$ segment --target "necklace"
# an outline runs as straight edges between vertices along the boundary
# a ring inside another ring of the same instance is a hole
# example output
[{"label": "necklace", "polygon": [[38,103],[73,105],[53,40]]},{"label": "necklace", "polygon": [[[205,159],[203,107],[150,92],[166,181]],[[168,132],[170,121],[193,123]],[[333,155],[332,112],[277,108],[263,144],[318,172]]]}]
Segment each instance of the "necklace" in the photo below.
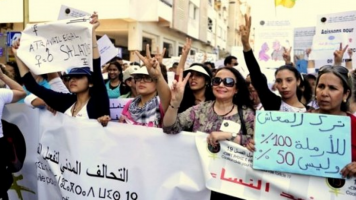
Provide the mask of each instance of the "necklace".
[{"label": "necklace", "polygon": [[220,115],[216,113],[214,105],[215,105],[215,100],[213,104],[212,107],[213,105],[213,110],[216,115],[224,117],[231,113],[235,107],[234,103],[230,111],[225,114],[221,115]]},{"label": "necklace", "polygon": [[[76,108],[77,104],[77,101],[76,101],[73,106],[72,111],[72,117],[73,117],[77,116],[75,114],[76,112],[81,110],[86,103],[80,106],[78,110],[78,108]],[[89,100],[88,98],[87,103]]]}]

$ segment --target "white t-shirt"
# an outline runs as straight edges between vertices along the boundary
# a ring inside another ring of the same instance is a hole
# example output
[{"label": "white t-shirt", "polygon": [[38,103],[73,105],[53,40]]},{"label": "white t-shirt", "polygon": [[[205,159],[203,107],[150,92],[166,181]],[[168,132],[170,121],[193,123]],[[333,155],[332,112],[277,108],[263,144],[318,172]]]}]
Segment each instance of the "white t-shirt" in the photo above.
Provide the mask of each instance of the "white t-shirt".
[{"label": "white t-shirt", "polygon": [[[3,109],[5,105],[6,104],[11,103],[13,98],[13,91],[9,89],[1,88],[0,91],[0,120],[2,117],[2,115]],[[3,130],[1,121],[0,122],[0,138],[4,137],[3,136]]]},{"label": "white t-shirt", "polygon": [[[79,119],[89,119],[88,113],[87,110],[87,105],[88,101],[81,109],[77,114],[75,117]],[[69,116],[72,116],[72,108],[75,104],[75,103],[65,111],[65,114]]]},{"label": "white t-shirt", "polygon": [[291,106],[288,104],[282,101],[281,108],[280,106],[280,111],[288,112],[303,113],[307,111],[305,107],[304,108],[300,108]]}]

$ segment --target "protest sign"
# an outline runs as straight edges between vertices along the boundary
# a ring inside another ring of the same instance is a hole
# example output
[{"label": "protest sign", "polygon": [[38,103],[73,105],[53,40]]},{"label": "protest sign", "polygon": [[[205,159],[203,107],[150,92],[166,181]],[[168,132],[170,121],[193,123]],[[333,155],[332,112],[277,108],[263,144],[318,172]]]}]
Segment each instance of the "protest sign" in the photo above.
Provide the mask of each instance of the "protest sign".
[{"label": "protest sign", "polygon": [[294,56],[294,61],[295,65],[299,72],[303,73],[307,73],[308,57],[306,54],[306,50],[313,47],[312,46],[313,42],[313,38],[315,34],[315,27],[305,27],[301,28],[295,28],[294,31],[294,50],[293,48]]},{"label": "protest sign", "polygon": [[92,70],[92,26],[89,22],[89,18],[81,18],[77,19],[72,19],[46,23],[28,25],[22,33],[21,40],[21,44],[18,53],[19,58],[30,68],[30,70],[36,74],[44,74],[53,72],[64,71],[67,69],[75,67],[90,67]]},{"label": "protest sign", "polygon": [[108,62],[118,54],[118,49],[116,48],[115,47],[108,37],[107,35],[103,35],[97,42],[101,59],[101,66],[105,65]]},{"label": "protest sign", "polygon": [[58,20],[70,19],[83,17],[87,16],[91,16],[91,14],[87,12],[86,12],[73,8],[63,5],[62,5],[60,9],[59,16],[58,15]]},{"label": "protest sign", "polygon": [[128,102],[133,100],[133,98],[117,98],[115,99],[110,99],[110,114],[111,120],[116,121],[118,121],[119,120],[124,107]]},{"label": "protest sign", "polygon": [[[262,70],[265,68],[277,68],[285,64],[285,62],[283,58],[284,48],[288,49],[293,46],[293,30],[289,20],[261,20],[256,29],[255,46],[256,58]],[[292,50],[291,55],[292,59],[294,57]]]},{"label": "protest sign", "polygon": [[205,55],[206,54],[206,58],[205,62],[210,62],[215,63],[217,59],[217,55],[215,55],[217,54],[205,53],[199,52],[195,54],[195,63],[203,63],[203,62]]},{"label": "protest sign", "polygon": [[[338,50],[341,42],[344,48],[347,44],[349,49],[350,47],[354,53],[351,59],[353,59],[353,65],[356,58],[356,45],[353,39],[356,38],[356,11],[351,11],[347,12],[328,14],[318,15],[317,18],[316,32],[313,41],[313,45],[311,54],[309,59],[314,60],[316,64],[316,68],[325,65],[329,65],[334,63],[333,51]],[[347,52],[344,55],[344,59],[348,59],[350,58]],[[342,65],[345,65],[344,60]]]},{"label": "protest sign", "polygon": [[319,114],[261,111],[257,111],[255,132],[256,152],[253,158],[253,165],[254,169],[260,169],[278,171],[334,178],[341,178],[340,170],[351,162],[351,125],[350,118],[346,116],[340,116]]},{"label": "protest sign", "polygon": [[243,147],[235,143],[227,141],[220,141],[217,148],[212,148],[207,145],[207,134],[203,133],[196,136],[196,143],[202,164],[207,189],[248,200],[252,199],[257,200],[285,199],[304,200],[322,199],[323,200],[351,200],[355,199],[356,193],[356,178],[346,179],[325,178],[284,173],[280,172],[253,170],[252,165],[252,160],[255,155]]},{"label": "protest sign", "polygon": [[210,191],[205,188],[203,176],[193,133],[183,133],[179,135],[165,135],[161,129],[143,127],[111,122],[105,129],[95,120],[81,120],[58,113],[54,115],[45,110],[41,111],[17,104],[5,107],[4,118],[17,125],[26,138],[27,152],[26,162],[22,170],[13,176],[21,178],[14,181],[17,186],[9,190],[10,200],[67,200],[122,199],[126,200],[147,199],[172,199],[189,200],[193,199],[206,200],[210,199]]}]

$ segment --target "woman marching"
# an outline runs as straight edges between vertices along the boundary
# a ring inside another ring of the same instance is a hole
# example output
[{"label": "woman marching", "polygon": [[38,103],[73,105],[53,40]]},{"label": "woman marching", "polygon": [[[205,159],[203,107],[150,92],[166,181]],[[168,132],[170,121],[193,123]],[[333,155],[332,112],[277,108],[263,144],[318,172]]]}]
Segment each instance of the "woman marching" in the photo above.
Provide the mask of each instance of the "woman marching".
[{"label": "woman marching", "polygon": [[17,54],[17,50],[19,46],[19,40],[15,43],[12,49],[16,59],[24,85],[29,91],[45,101],[46,104],[55,110],[80,119],[97,119],[105,127],[110,120],[109,99],[103,79],[100,64],[100,56],[97,43],[95,31],[99,26],[98,16],[95,12],[91,17],[92,18],[91,23],[93,27],[92,39],[93,45],[93,74],[88,67],[79,67],[71,69],[69,73],[65,75],[69,80],[69,86],[70,94],[56,92],[38,85],[32,76],[28,68],[19,58]]}]

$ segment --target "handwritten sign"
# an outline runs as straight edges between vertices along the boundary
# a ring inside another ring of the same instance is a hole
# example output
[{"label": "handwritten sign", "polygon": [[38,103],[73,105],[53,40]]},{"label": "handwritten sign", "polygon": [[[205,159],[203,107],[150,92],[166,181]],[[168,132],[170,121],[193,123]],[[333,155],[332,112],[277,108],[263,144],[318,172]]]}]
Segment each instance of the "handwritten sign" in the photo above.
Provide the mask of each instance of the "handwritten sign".
[{"label": "handwritten sign", "polygon": [[28,25],[22,33],[21,40],[21,45],[18,51],[19,58],[36,74],[44,74],[53,72],[64,71],[67,69],[75,67],[88,67],[92,68],[92,26],[89,22],[89,18],[80,18],[76,19],[64,20],[54,22]]},{"label": "handwritten sign", "polygon": [[60,9],[59,16],[58,15],[58,20],[70,19],[83,17],[87,16],[91,16],[91,14],[87,12],[82,11],[74,8],[63,5],[62,5]]},{"label": "handwritten sign", "polygon": [[311,200],[315,199],[330,200],[342,199],[343,200],[351,200],[355,199],[356,185],[356,178],[347,179],[347,180],[342,179],[326,178],[293,174],[281,172],[255,170],[251,167],[254,154],[245,148],[235,143],[227,141],[220,141],[218,146],[215,148],[208,146],[206,141],[207,133],[196,133],[196,144],[200,157],[201,161],[207,188],[211,190],[244,199],[269,200],[274,199]]},{"label": "handwritten sign", "polygon": [[255,133],[256,151],[253,159],[254,169],[260,169],[287,172],[317,176],[336,178],[341,178],[340,172],[342,168],[351,162],[351,123],[349,117],[329,115],[305,113],[275,112],[261,111],[257,111]]},{"label": "handwritten sign", "polygon": [[101,57],[101,66],[105,65],[105,64],[118,54],[118,49],[116,48],[115,47],[106,34],[97,41],[100,55]]},{"label": "handwritten sign", "polygon": [[[195,62],[198,63],[202,63],[204,59],[205,53],[204,53],[199,52],[195,54]],[[210,62],[215,63],[217,59],[217,55],[215,54],[207,53],[207,57],[205,61],[206,62]]]},{"label": "handwritten sign", "polygon": [[110,114],[111,120],[116,121],[118,121],[119,120],[124,107],[128,102],[133,100],[133,98],[118,98],[116,99],[110,99]]}]

